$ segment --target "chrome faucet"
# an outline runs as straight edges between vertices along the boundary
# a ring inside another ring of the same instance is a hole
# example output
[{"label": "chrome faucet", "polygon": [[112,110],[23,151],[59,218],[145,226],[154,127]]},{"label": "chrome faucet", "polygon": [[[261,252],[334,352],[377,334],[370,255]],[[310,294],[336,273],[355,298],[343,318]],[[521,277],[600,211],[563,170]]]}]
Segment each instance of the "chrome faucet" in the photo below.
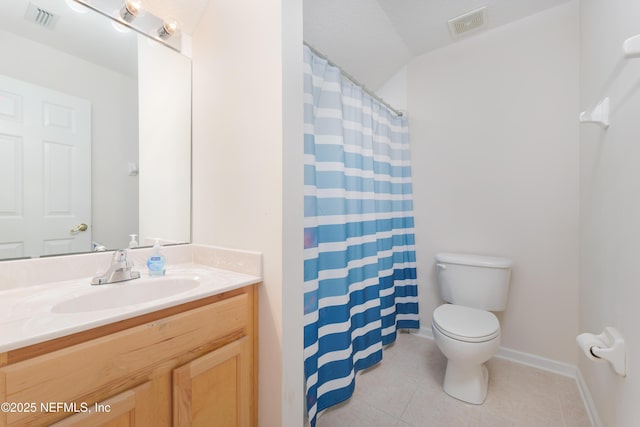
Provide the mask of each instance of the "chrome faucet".
[{"label": "chrome faucet", "polygon": [[101,275],[93,277],[91,281],[91,285],[99,285],[120,282],[140,278],[140,272],[132,270],[134,263],[127,260],[127,250],[116,250],[112,258],[110,267],[108,268],[106,272]]}]

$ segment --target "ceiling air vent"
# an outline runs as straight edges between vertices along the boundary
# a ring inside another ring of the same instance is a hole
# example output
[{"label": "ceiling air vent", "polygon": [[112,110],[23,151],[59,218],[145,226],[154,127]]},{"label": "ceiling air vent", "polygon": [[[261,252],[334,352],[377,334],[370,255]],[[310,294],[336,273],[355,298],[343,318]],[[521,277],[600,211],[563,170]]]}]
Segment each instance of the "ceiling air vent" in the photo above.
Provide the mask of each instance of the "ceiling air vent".
[{"label": "ceiling air vent", "polygon": [[60,17],[30,2],[25,14],[25,19],[30,22],[51,30],[54,28]]},{"label": "ceiling air vent", "polygon": [[449,29],[452,37],[457,38],[468,33],[476,31],[485,27],[487,20],[487,10],[485,5],[483,7],[476,9],[454,18],[448,21]]}]

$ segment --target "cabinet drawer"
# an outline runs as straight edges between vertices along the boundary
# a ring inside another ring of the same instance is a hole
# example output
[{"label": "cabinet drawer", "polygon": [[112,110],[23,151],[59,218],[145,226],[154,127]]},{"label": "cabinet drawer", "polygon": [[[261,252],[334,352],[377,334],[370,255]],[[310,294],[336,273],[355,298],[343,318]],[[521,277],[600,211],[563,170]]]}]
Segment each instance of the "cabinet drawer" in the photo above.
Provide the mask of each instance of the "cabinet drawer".
[{"label": "cabinet drawer", "polygon": [[[85,402],[91,405],[96,401],[91,395],[103,393],[108,389],[121,390],[123,385],[139,378],[141,382],[162,365],[200,347],[221,345],[247,334],[250,328],[252,304],[249,294],[241,294],[212,304],[162,319],[17,363],[0,368],[0,394],[7,402],[34,402],[39,406],[41,402]],[[5,419],[0,421],[0,425],[20,425],[43,416],[48,419],[61,417],[54,414],[32,413],[7,413]]]}]

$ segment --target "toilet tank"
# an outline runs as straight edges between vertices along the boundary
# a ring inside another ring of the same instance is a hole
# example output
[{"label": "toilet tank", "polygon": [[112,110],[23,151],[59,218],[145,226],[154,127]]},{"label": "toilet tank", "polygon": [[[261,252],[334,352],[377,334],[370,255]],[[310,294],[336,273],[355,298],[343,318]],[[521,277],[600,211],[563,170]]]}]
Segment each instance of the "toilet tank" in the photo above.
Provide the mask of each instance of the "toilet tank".
[{"label": "toilet tank", "polygon": [[439,253],[435,257],[439,288],[443,299],[449,303],[471,307],[489,311],[505,311],[512,265],[513,263],[511,259],[500,257],[467,254],[445,253]]}]

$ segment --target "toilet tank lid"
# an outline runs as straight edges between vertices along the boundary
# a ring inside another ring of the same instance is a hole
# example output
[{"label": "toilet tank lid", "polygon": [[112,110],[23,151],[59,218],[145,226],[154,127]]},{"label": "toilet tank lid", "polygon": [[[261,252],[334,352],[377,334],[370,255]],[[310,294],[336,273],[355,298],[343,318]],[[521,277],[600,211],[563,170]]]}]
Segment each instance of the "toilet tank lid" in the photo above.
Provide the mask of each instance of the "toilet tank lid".
[{"label": "toilet tank lid", "polygon": [[512,268],[513,262],[510,258],[470,254],[454,253],[438,253],[435,257],[436,262],[476,266],[496,268]]}]

